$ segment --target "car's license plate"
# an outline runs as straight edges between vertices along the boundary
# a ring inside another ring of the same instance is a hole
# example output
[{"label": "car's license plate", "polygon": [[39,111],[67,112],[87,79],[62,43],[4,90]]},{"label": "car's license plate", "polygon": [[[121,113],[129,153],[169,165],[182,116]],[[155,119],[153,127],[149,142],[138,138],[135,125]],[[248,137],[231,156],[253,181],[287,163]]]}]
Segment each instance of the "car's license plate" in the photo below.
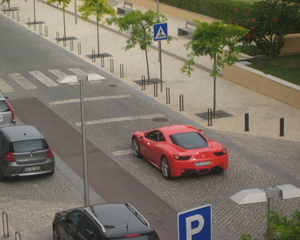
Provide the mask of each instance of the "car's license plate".
[{"label": "car's license plate", "polygon": [[194,165],[198,167],[201,166],[205,166],[213,164],[212,163],[212,161],[204,161],[202,162],[197,162],[193,163],[196,164]]},{"label": "car's license plate", "polygon": [[43,168],[40,166],[36,166],[32,167],[28,167],[23,169],[24,172],[37,171],[41,170]]}]

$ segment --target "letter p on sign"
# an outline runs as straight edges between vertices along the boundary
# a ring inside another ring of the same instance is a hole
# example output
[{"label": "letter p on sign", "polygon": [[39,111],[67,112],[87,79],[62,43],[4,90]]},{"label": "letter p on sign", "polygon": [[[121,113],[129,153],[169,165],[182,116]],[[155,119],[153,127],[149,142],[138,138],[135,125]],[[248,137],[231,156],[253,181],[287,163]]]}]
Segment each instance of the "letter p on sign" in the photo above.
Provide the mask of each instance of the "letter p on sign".
[{"label": "letter p on sign", "polygon": [[189,210],[184,212],[178,213],[177,217],[178,227],[178,240],[196,240],[200,239],[211,240],[212,238],[212,226],[211,221],[212,223],[211,205],[206,205],[201,207]]}]

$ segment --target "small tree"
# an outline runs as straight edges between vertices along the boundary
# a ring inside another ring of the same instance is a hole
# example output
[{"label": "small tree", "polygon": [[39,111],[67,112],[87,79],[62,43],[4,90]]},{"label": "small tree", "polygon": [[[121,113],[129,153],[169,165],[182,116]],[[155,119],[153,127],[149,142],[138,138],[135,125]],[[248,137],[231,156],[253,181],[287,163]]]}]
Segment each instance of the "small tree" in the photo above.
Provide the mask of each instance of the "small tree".
[{"label": "small tree", "polygon": [[[298,210],[297,209],[290,219],[277,213],[278,212],[272,212],[268,213],[271,214],[270,219],[270,228],[267,232],[263,234],[264,239],[267,240],[300,240],[300,211]],[[240,240],[256,240],[252,238],[251,234],[245,234],[240,237]]]},{"label": "small tree", "polygon": [[104,15],[116,16],[115,15],[115,11],[111,5],[109,4],[107,0],[85,0],[83,4],[84,5],[79,6],[78,10],[82,13],[82,16],[81,16],[84,20],[88,20],[89,16],[92,15],[96,15],[97,27],[97,38],[98,54],[98,58],[100,54],[99,29],[99,23]]},{"label": "small tree", "polygon": [[48,5],[49,4],[54,3],[60,4],[58,5],[62,4],[63,15],[63,19],[64,33],[64,37],[65,39],[67,35],[66,34],[66,30],[65,15],[65,10],[67,6],[68,6],[71,1],[72,0],[47,0]]},{"label": "small tree", "polygon": [[[181,68],[181,72],[186,73],[189,77],[194,69],[192,66],[195,64],[194,57],[203,56],[209,56],[213,61],[212,72],[210,76],[214,77],[214,83],[213,106],[213,115],[216,116],[216,78],[221,68],[224,68],[224,64],[232,65],[239,60],[238,59],[235,54],[240,52],[239,48],[237,47],[238,43],[238,37],[242,37],[246,34],[248,30],[235,25],[228,25],[224,23],[219,21],[215,21],[211,23],[202,22],[194,20],[197,24],[195,31],[192,38],[185,46],[187,50],[191,49],[192,52],[188,54],[189,60],[185,62],[183,67]],[[226,46],[226,52],[224,49]]]},{"label": "small tree", "polygon": [[249,30],[248,34],[244,36],[241,40],[244,44],[250,44],[254,42],[258,49],[262,50],[265,55],[270,58],[278,56],[285,42],[284,38],[286,34],[294,33],[300,23],[299,10],[299,2],[294,0],[268,0],[264,1],[254,2],[249,9],[245,12],[240,13],[239,8],[234,8],[233,11],[232,19],[228,19],[228,22],[239,25]]},{"label": "small tree", "polygon": [[[156,12],[149,10],[144,13],[139,10],[134,10],[127,14],[123,17],[116,17],[107,20],[108,25],[115,24],[119,27],[121,32],[125,32],[127,30],[131,29],[130,36],[128,40],[126,41],[127,45],[124,50],[128,50],[135,47],[135,45],[139,44],[141,50],[145,51],[147,70],[148,81],[150,81],[149,65],[148,58],[148,53],[149,47],[153,41],[153,34],[152,27],[153,25],[162,22],[164,22],[168,19],[164,15],[160,14],[159,19]],[[167,40],[168,42],[173,38],[169,35]]]},{"label": "small tree", "polygon": [[10,0],[2,0],[1,5],[5,4],[6,2],[8,5],[8,10],[10,11],[11,10],[10,5]]}]

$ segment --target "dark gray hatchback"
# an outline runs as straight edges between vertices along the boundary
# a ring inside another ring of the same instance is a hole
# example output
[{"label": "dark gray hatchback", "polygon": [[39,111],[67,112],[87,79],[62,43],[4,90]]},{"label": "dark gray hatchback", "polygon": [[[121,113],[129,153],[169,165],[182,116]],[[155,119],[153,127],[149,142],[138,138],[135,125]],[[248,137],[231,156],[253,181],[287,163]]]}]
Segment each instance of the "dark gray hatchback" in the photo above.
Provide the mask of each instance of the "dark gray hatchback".
[{"label": "dark gray hatchback", "polygon": [[30,125],[14,125],[0,128],[0,181],[3,181],[6,177],[25,176],[43,174],[54,174],[55,168],[55,160],[54,155],[52,151],[49,147],[43,135],[39,130],[34,127]]},{"label": "dark gray hatchback", "polygon": [[119,240],[123,239],[130,240],[158,240],[160,239],[157,234],[152,228],[144,217],[131,205],[127,203],[106,203],[104,204],[93,205],[86,207],[80,207],[56,213],[53,222],[53,240]]}]

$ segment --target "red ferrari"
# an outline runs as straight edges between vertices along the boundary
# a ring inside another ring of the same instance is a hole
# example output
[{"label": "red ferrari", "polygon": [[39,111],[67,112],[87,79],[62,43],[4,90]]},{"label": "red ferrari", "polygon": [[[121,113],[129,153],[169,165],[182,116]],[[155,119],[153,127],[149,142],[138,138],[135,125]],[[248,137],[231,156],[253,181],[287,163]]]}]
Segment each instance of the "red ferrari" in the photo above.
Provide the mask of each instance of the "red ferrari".
[{"label": "red ferrari", "polygon": [[209,139],[203,135],[203,131],[188,125],[171,125],[147,131],[137,131],[132,136],[132,144],[133,154],[137,157],[143,157],[156,167],[162,171],[163,176],[167,179],[174,177],[178,177],[186,174],[193,173],[203,174],[209,172],[213,169],[219,169],[224,172],[228,167],[228,156],[227,149],[221,144],[215,141]]}]

